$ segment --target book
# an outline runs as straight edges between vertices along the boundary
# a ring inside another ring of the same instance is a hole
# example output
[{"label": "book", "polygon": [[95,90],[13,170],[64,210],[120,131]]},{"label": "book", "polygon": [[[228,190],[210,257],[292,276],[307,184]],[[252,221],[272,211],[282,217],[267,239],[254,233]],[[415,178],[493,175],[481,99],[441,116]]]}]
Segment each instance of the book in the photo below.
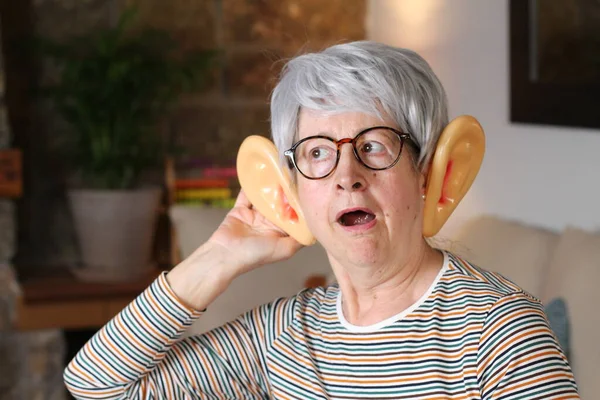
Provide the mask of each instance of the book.
[{"label": "book", "polygon": [[177,201],[177,205],[194,206],[202,207],[221,208],[226,208],[230,209],[234,207],[236,199],[232,198],[227,199],[209,199],[211,200],[203,199],[185,199]]},{"label": "book", "polygon": [[230,185],[230,181],[226,179],[219,179],[197,178],[190,178],[188,179],[177,179],[175,182],[175,189],[178,190],[190,189],[211,188],[228,188]]},{"label": "book", "polygon": [[205,178],[233,178],[237,179],[237,171],[236,167],[209,167],[202,169],[202,173]]},{"label": "book", "polygon": [[206,188],[204,189],[186,189],[176,190],[175,197],[177,201],[182,200],[201,200],[224,199],[228,199],[232,197],[232,193],[231,189],[227,188]]}]

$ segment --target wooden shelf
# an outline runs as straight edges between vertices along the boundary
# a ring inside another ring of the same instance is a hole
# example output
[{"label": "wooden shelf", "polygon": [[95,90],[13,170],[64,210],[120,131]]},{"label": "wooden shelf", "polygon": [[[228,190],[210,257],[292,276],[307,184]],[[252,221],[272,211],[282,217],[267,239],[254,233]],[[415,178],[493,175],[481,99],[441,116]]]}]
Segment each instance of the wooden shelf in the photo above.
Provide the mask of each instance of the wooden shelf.
[{"label": "wooden shelf", "polygon": [[[101,327],[119,312],[153,282],[164,269],[157,269],[135,281],[114,283],[105,283],[85,282],[77,279],[73,274],[66,270],[52,271],[48,273],[21,277],[20,282],[22,292],[17,309],[16,329],[21,330],[56,329],[79,329]],[[49,271],[45,268],[35,268],[39,271]]]}]

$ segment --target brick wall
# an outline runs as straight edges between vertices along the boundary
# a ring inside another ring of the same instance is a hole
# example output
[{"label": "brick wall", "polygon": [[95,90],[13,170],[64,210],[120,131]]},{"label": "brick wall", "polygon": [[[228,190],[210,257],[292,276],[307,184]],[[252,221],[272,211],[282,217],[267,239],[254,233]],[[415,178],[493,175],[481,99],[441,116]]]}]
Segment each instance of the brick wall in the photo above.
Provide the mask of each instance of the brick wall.
[{"label": "brick wall", "polygon": [[235,159],[239,145],[246,136],[254,134],[269,135],[269,96],[284,60],[304,50],[320,49],[334,43],[364,38],[365,0],[210,0],[200,1],[174,0],[168,2],[157,0],[127,0],[127,4],[139,6],[142,23],[168,30],[173,33],[185,50],[209,48],[222,50],[223,62],[216,70],[206,91],[199,95],[185,98],[171,120],[181,143],[191,155],[224,162]]}]

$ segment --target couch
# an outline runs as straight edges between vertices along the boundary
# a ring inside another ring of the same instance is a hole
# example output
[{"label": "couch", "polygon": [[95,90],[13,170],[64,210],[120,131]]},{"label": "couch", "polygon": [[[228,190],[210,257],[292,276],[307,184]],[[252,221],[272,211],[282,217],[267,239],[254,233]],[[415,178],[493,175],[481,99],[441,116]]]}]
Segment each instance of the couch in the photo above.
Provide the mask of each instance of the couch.
[{"label": "couch", "polygon": [[[600,232],[592,233],[573,227],[566,227],[561,233],[488,215],[471,219],[461,227],[451,240],[446,240],[439,245],[481,267],[502,274],[542,301],[547,308],[546,312],[563,348],[567,354],[577,382],[582,400],[600,399],[600,312],[595,308],[600,306]],[[558,301],[565,305],[564,310],[551,309]],[[566,323],[566,329],[562,326],[561,322]]]},{"label": "couch", "polygon": [[[482,216],[465,223],[453,238],[442,241],[434,237],[434,245],[444,248],[482,267],[502,274],[538,298],[546,305],[554,304],[558,300],[567,307],[555,309],[560,315],[554,321],[567,321],[568,336],[560,332],[560,341],[569,357],[583,400],[597,399],[600,388],[600,313],[594,309],[600,302],[600,288],[596,288],[600,280],[600,234],[592,234],[576,228],[568,228],[561,232],[555,232],[490,216]],[[270,301],[279,296],[290,296],[305,288],[307,277],[325,275],[331,278],[331,271],[324,251],[318,244],[304,249],[289,260],[259,268],[240,277],[209,307],[205,315],[194,324],[188,334],[201,333],[223,324],[249,309]],[[176,205],[170,209],[170,216],[176,229],[181,255],[185,258],[210,237],[229,210]]]}]

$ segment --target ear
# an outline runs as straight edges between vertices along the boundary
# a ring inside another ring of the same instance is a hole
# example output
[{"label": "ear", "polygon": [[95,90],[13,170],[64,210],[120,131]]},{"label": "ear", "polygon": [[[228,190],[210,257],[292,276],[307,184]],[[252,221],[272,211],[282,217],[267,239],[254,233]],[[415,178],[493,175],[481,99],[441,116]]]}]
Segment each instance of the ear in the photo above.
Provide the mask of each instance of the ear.
[{"label": "ear", "polygon": [[423,223],[423,235],[428,238],[437,234],[470,188],[481,166],[485,150],[485,136],[482,128],[476,119],[470,116],[460,116],[449,123],[441,135],[428,172]]},{"label": "ear", "polygon": [[274,144],[269,140],[261,136],[254,135],[246,138],[243,142],[238,152],[236,165],[238,177],[241,187],[253,206],[266,218],[299,242],[305,246],[315,244],[315,239],[309,230],[299,204],[295,190],[292,186],[290,176],[288,171],[280,167],[277,150]]}]

